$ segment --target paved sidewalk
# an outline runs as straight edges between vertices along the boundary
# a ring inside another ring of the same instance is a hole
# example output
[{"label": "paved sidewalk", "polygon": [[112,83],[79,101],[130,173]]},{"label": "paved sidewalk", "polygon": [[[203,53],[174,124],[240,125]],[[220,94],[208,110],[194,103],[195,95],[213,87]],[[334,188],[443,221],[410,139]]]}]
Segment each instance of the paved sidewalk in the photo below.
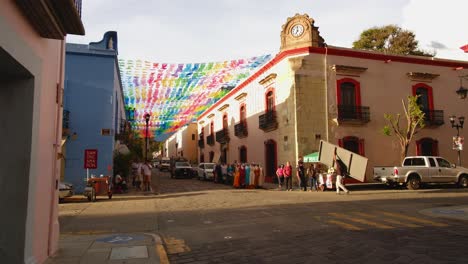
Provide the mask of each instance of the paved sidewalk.
[{"label": "paved sidewalk", "polygon": [[168,263],[167,256],[163,247],[162,242],[159,236],[155,234],[145,233],[128,233],[124,234],[81,235],[60,235],[59,249],[56,255],[47,260],[46,264],[88,264],[110,263],[114,264],[125,263],[139,263]]},{"label": "paved sidewalk", "polygon": [[49,264],[93,264],[110,263],[114,264],[125,263],[129,264],[134,263],[169,263],[165,249],[160,236],[156,234],[158,225],[157,220],[156,198],[159,186],[158,174],[153,170],[152,192],[137,191],[133,186],[124,194],[114,194],[113,198],[101,197],[95,202],[89,202],[81,195],[77,195],[71,198],[67,198],[60,207],[61,233],[59,241],[59,250],[44,263]]}]

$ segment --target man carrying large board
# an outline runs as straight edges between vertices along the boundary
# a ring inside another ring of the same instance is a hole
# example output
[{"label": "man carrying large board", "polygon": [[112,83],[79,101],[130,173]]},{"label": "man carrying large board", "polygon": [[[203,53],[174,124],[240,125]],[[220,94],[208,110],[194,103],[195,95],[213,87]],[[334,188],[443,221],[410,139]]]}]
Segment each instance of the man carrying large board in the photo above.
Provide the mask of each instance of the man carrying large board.
[{"label": "man carrying large board", "polygon": [[338,157],[338,159],[337,160],[336,148],[333,156],[333,160],[335,164],[336,181],[335,186],[336,184],[336,192],[339,196],[340,192],[340,188],[346,193],[344,194],[349,194],[349,190],[343,185],[343,176],[348,173],[346,171],[345,165],[342,160]]},{"label": "man carrying large board", "polygon": [[349,176],[361,182],[365,182],[365,177],[368,159],[355,153],[330,143],[326,141],[321,140],[319,150],[319,162],[328,166],[329,167],[335,167],[336,162],[335,155],[337,155],[347,168],[348,177]]}]

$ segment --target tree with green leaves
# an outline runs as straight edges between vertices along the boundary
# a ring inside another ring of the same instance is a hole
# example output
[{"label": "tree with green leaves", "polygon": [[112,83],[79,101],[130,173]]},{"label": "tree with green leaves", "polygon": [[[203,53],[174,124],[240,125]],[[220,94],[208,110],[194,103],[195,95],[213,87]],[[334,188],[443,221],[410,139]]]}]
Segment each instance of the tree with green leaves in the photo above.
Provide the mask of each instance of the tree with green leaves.
[{"label": "tree with green leaves", "polygon": [[383,133],[388,136],[395,135],[399,140],[401,149],[400,154],[401,162],[407,155],[408,149],[410,144],[414,137],[425,125],[425,115],[417,101],[419,95],[414,96],[408,96],[406,105],[402,98],[402,102],[404,113],[404,117],[406,120],[406,127],[400,127],[401,114],[384,114],[384,118],[385,118],[388,124],[384,126]]},{"label": "tree with green leaves", "polygon": [[373,27],[362,32],[359,39],[353,43],[353,48],[356,49],[370,50],[379,51],[392,54],[409,55],[431,56],[435,56],[435,52],[431,53],[422,50],[418,48],[418,42],[414,33],[408,30],[403,29],[395,25],[386,25],[388,26],[377,27]]}]

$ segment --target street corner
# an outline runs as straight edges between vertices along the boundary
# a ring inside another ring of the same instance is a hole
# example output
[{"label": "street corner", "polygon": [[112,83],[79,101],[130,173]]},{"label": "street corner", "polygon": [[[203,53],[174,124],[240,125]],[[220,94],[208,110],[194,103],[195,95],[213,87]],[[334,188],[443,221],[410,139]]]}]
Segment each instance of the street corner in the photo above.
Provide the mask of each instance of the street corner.
[{"label": "street corner", "polygon": [[464,205],[462,206],[450,206],[438,207],[426,209],[419,211],[419,213],[429,216],[434,217],[442,218],[446,218],[458,220],[468,221],[468,205]]},{"label": "street corner", "polygon": [[170,263],[168,257],[167,252],[162,239],[160,235],[153,233],[147,233],[147,235],[149,235],[153,238],[154,244],[154,248],[157,255],[159,261],[158,263],[164,264],[168,264]]}]

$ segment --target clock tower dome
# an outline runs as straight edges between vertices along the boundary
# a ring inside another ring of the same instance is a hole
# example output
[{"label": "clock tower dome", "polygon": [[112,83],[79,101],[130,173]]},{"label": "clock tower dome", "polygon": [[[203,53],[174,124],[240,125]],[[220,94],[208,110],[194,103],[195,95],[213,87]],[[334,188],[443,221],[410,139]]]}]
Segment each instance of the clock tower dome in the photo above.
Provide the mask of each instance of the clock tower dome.
[{"label": "clock tower dome", "polygon": [[281,44],[280,51],[298,48],[307,47],[324,47],[325,45],[324,39],[319,35],[318,27],[314,27],[314,20],[306,14],[303,15],[297,14],[293,17],[288,18],[286,23],[282,26],[281,37]]}]

